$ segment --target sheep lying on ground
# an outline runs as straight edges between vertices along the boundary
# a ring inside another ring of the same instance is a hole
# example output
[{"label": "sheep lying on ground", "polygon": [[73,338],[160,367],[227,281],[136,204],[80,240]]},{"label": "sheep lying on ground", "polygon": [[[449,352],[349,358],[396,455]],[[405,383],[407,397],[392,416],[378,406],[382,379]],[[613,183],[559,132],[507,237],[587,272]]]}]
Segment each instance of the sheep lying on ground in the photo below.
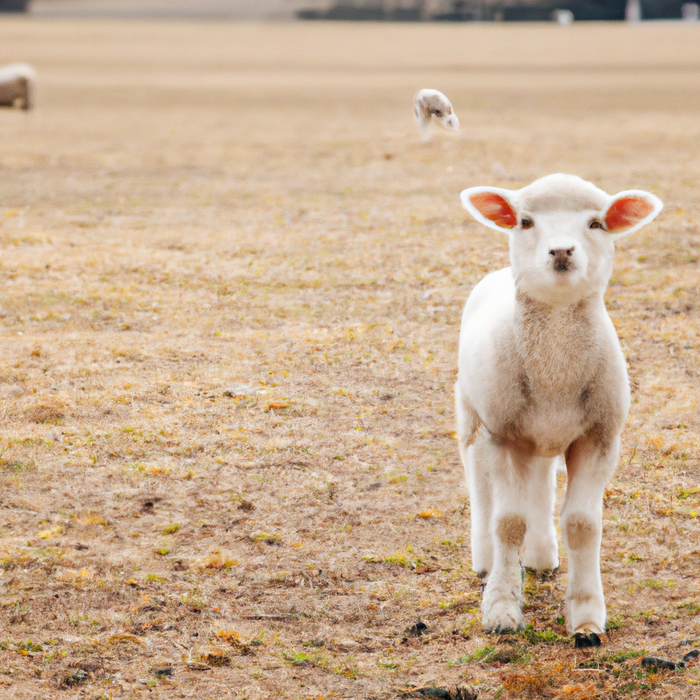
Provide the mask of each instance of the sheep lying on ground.
[{"label": "sheep lying on ground", "polygon": [[603,491],[618,459],[621,432],[627,416],[630,400],[625,361],[603,298],[612,271],[615,239],[639,229],[656,217],[664,205],[656,196],[640,191],[628,191],[612,196],[576,176],[554,173],[516,191],[485,187],[469,188],[460,194],[464,206],[480,223],[510,236],[510,267],[487,275],[473,290],[465,306],[461,328],[456,403],[460,449],[470,491],[472,563],[475,572],[489,575],[482,602],[483,628],[496,632],[521,628],[521,564],[539,570],[554,570],[559,564],[554,516],[556,468],[561,456],[565,459],[568,483],[560,520],[570,569],[565,601],[568,630],[574,634],[599,634],[605,630],[606,613],[600,573],[600,553]]},{"label": "sheep lying on ground", "polygon": [[459,131],[459,121],[448,98],[442,93],[436,90],[428,89],[422,89],[414,96],[414,111],[417,123],[423,133],[428,126],[432,116],[435,116],[438,123],[447,130]]},{"label": "sheep lying on ground", "polygon": [[35,71],[28,65],[24,64],[13,64],[0,67],[0,107],[8,107],[21,106],[22,109],[27,110],[33,106],[32,101],[32,96],[36,75]]}]

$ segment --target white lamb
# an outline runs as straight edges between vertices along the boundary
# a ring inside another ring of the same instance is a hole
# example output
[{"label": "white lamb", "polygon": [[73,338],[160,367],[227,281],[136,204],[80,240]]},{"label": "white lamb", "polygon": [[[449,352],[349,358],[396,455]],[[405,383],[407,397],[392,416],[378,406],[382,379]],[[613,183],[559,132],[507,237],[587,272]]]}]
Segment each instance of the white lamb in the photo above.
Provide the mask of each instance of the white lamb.
[{"label": "white lamb", "polygon": [[27,110],[33,106],[33,94],[36,77],[36,73],[32,67],[26,64],[12,64],[6,66],[0,67],[0,107],[8,107],[21,106],[22,109]]},{"label": "white lamb", "polygon": [[629,409],[630,397],[625,361],[603,297],[612,271],[615,239],[637,230],[657,217],[664,204],[654,195],[641,191],[627,191],[611,196],[576,176],[553,173],[517,191],[478,186],[461,192],[462,204],[480,223],[510,236],[510,267],[491,273],[474,288],[465,306],[461,328],[456,403],[460,449],[470,491],[472,563],[475,572],[489,575],[482,602],[482,622],[485,630],[499,632],[521,628],[521,564],[539,570],[554,570],[559,564],[554,516],[556,467],[561,456],[565,459],[568,483],[560,520],[570,569],[565,601],[569,634],[601,634],[605,628],[606,614],[600,570],[603,491],[618,459],[621,432]]},{"label": "white lamb", "polygon": [[433,89],[422,89],[414,96],[414,112],[416,120],[421,132],[424,132],[430,123],[432,116],[435,116],[437,121],[443,128],[455,131],[459,131],[459,121],[454,111],[450,100],[442,93]]}]

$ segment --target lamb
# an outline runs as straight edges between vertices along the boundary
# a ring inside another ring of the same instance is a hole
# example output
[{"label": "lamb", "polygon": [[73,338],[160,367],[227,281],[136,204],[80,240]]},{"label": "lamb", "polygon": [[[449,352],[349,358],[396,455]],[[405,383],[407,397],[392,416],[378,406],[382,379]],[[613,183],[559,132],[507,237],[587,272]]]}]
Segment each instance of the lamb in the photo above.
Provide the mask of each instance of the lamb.
[{"label": "lamb", "polygon": [[555,570],[559,565],[554,515],[556,469],[563,456],[567,473],[567,488],[560,519],[570,571],[564,606],[570,635],[598,635],[605,631],[606,613],[600,570],[603,492],[619,456],[620,436],[629,409],[630,397],[625,360],[603,298],[612,271],[615,239],[640,229],[659,215],[664,203],[648,192],[629,190],[612,196],[574,175],[552,174],[516,191],[489,187],[474,187],[461,192],[462,204],[478,222],[510,236],[510,267],[488,274],[473,290],[464,308],[459,345],[459,371],[455,389],[459,444],[470,493],[472,567],[481,576],[488,576],[481,607],[483,628],[497,633],[520,628],[524,623],[521,607],[521,565],[538,570]]},{"label": "lamb", "polygon": [[0,67],[0,107],[8,107],[21,106],[22,109],[29,110],[33,105],[33,93],[36,76],[34,69],[30,66],[26,64],[11,64],[6,66]]},{"label": "lamb", "polygon": [[415,117],[421,132],[425,132],[434,114],[437,121],[443,128],[455,131],[459,131],[459,121],[454,111],[450,100],[442,93],[436,90],[430,89],[422,89],[414,96],[414,109]]}]

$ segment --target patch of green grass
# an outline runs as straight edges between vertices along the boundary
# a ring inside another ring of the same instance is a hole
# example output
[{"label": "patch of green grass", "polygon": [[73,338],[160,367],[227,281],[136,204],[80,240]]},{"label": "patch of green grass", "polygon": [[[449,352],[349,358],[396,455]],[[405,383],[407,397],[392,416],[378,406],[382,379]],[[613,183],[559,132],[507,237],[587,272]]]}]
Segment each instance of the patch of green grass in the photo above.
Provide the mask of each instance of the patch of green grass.
[{"label": "patch of green grass", "polygon": [[453,667],[462,665],[466,665],[468,663],[472,660],[472,656],[464,655],[455,660],[451,660],[447,662],[448,667]]},{"label": "patch of green grass", "polygon": [[363,556],[362,560],[374,563],[380,563],[393,564],[405,568],[410,568],[415,569],[424,564],[424,560],[420,557],[415,555],[412,544],[408,544],[404,550],[396,550],[393,554],[382,557],[381,556],[367,555]]},{"label": "patch of green grass", "polygon": [[16,460],[12,461],[3,459],[0,459],[0,468],[2,471],[16,474],[28,471],[34,468],[35,464],[32,460],[26,461],[22,461]]},{"label": "patch of green grass", "polygon": [[280,544],[282,540],[282,534],[270,534],[266,532],[261,532],[253,535],[252,534],[250,540],[258,542],[264,542],[270,545]]},{"label": "patch of green grass", "polygon": [[180,525],[175,523],[174,523],[165,527],[162,531],[164,535],[168,535],[173,534],[180,530]]},{"label": "patch of green grass", "polygon": [[384,557],[383,562],[390,564],[395,564],[403,568],[416,568],[424,563],[423,559],[415,554],[412,544],[408,544],[403,550],[397,550],[391,555]]},{"label": "patch of green grass", "polygon": [[290,650],[286,650],[282,652],[282,657],[286,664],[300,666],[308,665],[319,666],[326,666],[326,659],[318,652],[309,653],[303,652],[297,652]]},{"label": "patch of green grass", "polygon": [[611,655],[610,660],[614,663],[620,663],[628,659],[633,658],[637,658],[645,656],[647,653],[647,649],[642,649],[640,650],[634,650],[619,652]]},{"label": "patch of green grass", "polygon": [[539,631],[534,629],[534,624],[530,622],[524,629],[519,632],[519,636],[526,640],[529,644],[543,644],[568,643],[569,639],[568,637],[563,637],[550,630]]},{"label": "patch of green grass", "polygon": [[607,630],[615,630],[619,629],[623,626],[624,622],[624,617],[621,615],[611,617],[607,619],[606,626]]},{"label": "patch of green grass", "polygon": [[477,649],[473,654],[461,656],[457,659],[448,662],[449,667],[465,665],[476,661],[485,664],[507,663],[522,664],[529,662],[533,656],[520,647],[514,646],[508,646],[498,647],[487,645]]},{"label": "patch of green grass", "polygon": [[700,603],[693,601],[688,601],[686,602],[677,604],[677,608],[680,614],[690,616],[696,616],[700,614]]},{"label": "patch of green grass", "polygon": [[15,647],[17,651],[38,652],[43,651],[43,645],[40,643],[36,643],[31,640],[27,640],[26,642],[16,642]]},{"label": "patch of green grass", "polygon": [[489,658],[496,651],[496,647],[488,645],[476,650],[472,656],[472,660],[476,660],[483,661]]},{"label": "patch of green grass", "polygon": [[675,587],[676,583],[670,580],[665,582],[659,580],[653,579],[650,579],[637,583],[637,585],[640,589],[649,588],[654,590],[658,590],[669,587]]},{"label": "patch of green grass", "polygon": [[207,600],[200,594],[199,590],[196,586],[189,594],[182,595],[181,599],[183,604],[187,605],[196,610],[204,610],[207,606]]},{"label": "patch of green grass", "polygon": [[576,668],[599,669],[605,669],[618,675],[621,671],[620,667],[615,668],[615,665],[621,664],[630,659],[640,658],[648,653],[644,648],[640,650],[633,650],[617,652],[602,653],[580,662]]},{"label": "patch of green grass", "polygon": [[334,674],[353,680],[358,679],[360,674],[358,667],[352,664],[352,658],[345,663],[340,665],[335,665],[329,668]]}]

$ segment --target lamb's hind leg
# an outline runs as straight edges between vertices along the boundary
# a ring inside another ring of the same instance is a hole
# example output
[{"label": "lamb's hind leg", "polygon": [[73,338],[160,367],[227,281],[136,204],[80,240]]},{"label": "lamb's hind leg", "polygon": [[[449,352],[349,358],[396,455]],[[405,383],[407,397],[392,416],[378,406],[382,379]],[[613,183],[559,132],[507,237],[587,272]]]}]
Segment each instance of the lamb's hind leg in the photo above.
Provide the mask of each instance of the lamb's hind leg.
[{"label": "lamb's hind leg", "polygon": [[540,458],[532,459],[524,497],[527,502],[527,525],[522,554],[522,562],[525,567],[541,571],[548,570],[555,570],[559,564],[557,537],[554,522],[554,513],[556,489],[556,471],[559,459]]},{"label": "lamb's hind leg", "polygon": [[493,558],[493,548],[490,528],[492,499],[489,478],[488,458],[479,447],[479,441],[475,441],[480,422],[475,411],[463,397],[457,383],[455,387],[457,422],[460,452],[465,471],[470,497],[472,570],[481,577],[491,571]]},{"label": "lamb's hind leg", "polygon": [[491,526],[491,534],[493,545],[493,566],[484,593],[482,604],[482,624],[487,631],[502,632],[520,629],[524,623],[521,609],[522,588],[519,552],[523,544],[527,527],[527,507],[522,495],[526,478],[527,465],[521,463],[518,458],[505,447],[494,443],[490,437],[484,436],[479,438],[475,446],[489,453],[488,464],[493,496]]},{"label": "lamb's hind leg", "polygon": [[584,437],[571,446],[567,455],[568,484],[561,517],[561,521],[569,567],[569,581],[566,594],[567,626],[569,633],[604,633],[606,612],[600,572],[600,550],[602,527],[602,504],[605,485],[615,468],[619,452],[619,437],[604,447],[590,437]]}]

